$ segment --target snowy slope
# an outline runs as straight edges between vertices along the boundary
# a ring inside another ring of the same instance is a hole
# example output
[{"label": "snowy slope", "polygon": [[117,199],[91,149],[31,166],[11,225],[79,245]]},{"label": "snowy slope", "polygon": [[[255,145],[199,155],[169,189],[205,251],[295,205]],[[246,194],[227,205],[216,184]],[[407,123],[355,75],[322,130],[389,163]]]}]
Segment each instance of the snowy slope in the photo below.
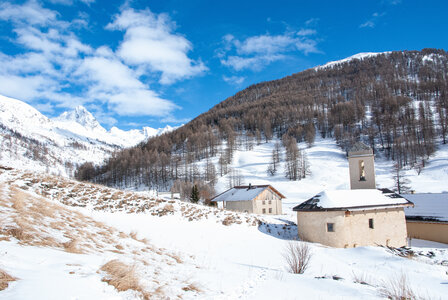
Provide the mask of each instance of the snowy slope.
[{"label": "snowy slope", "polygon": [[[349,189],[349,178],[348,161],[344,152],[338,147],[333,139],[322,139],[317,137],[314,145],[309,149],[304,142],[297,145],[306,153],[310,166],[310,175],[299,181],[289,181],[284,174],[284,161],[285,153],[282,147],[281,162],[276,175],[268,176],[267,171],[275,141],[254,146],[253,150],[249,151],[239,150],[235,151],[230,167],[240,173],[243,179],[243,183],[257,185],[270,184],[287,197],[283,202],[283,212],[289,214],[293,221],[295,216],[290,208],[307,200],[313,196],[325,190],[338,190]],[[418,193],[425,193],[430,192],[435,193],[448,191],[448,145],[439,145],[438,150],[430,159],[420,175],[414,169],[407,169],[403,172],[410,183],[411,189]],[[393,174],[393,162],[385,159],[380,151],[376,154],[375,161],[376,183],[378,188],[386,188],[393,189],[394,185]],[[219,178],[216,187],[216,194],[223,192],[229,188],[229,174]],[[205,164],[204,160],[197,165],[201,168]],[[213,161],[217,164],[217,157]]]},{"label": "snowy slope", "polygon": [[[139,294],[131,291],[119,292],[102,280],[106,274],[100,270],[101,266],[112,259],[118,259],[131,265],[139,280],[140,287],[154,299],[262,299],[386,299],[380,292],[404,274],[408,283],[416,295],[425,299],[444,299],[448,292],[447,275],[448,250],[441,249],[412,247],[412,259],[398,255],[399,252],[379,247],[363,247],[347,249],[335,249],[307,242],[312,254],[309,267],[302,275],[288,273],[284,256],[286,244],[296,237],[296,226],[287,226],[283,216],[262,217],[264,222],[258,226],[244,222],[225,226],[221,218],[227,215],[238,215],[243,219],[261,216],[239,213],[233,213],[183,202],[149,198],[143,200],[150,209],[139,212],[122,209],[134,207],[139,198],[145,197],[143,193],[125,192],[51,176],[44,178],[39,174],[25,173],[13,170],[0,170],[0,215],[0,225],[20,226],[15,217],[16,212],[22,210],[34,212],[44,221],[38,226],[41,233],[31,240],[21,241],[7,232],[0,230],[0,269],[17,278],[6,290],[0,292],[0,298],[11,299],[79,298],[84,299],[137,299]],[[85,249],[84,253],[69,252],[60,242],[65,242],[70,235],[78,238],[80,250]],[[55,239],[55,246],[42,245],[36,246],[34,239],[49,232]],[[92,198],[85,196],[86,192],[102,198],[98,203],[117,203],[114,208],[102,209],[99,205],[91,206]],[[66,195],[75,201],[76,209],[58,204],[59,199],[64,199]],[[44,201],[51,211],[35,211],[35,200]],[[174,207],[170,213],[157,213],[157,206],[161,208],[168,204]],[[17,193],[26,193],[25,205],[14,201]],[[204,212],[191,219],[186,216],[191,209]],[[83,230],[77,230],[80,222],[84,223]],[[30,222],[37,219],[32,218],[25,221]]]},{"label": "snowy slope", "polygon": [[159,129],[145,127],[141,130],[134,130],[124,131],[115,127],[108,131],[102,127],[92,114],[80,105],[72,111],[64,112],[57,118],[49,119],[31,106],[21,101],[0,95],[0,145],[2,150],[0,158],[0,163],[18,168],[45,171],[63,175],[71,175],[75,166],[88,161],[99,164],[114,151],[126,147],[131,147],[153,136],[174,129],[169,126]]},{"label": "snowy slope", "polygon": [[329,62],[321,66],[316,67],[313,69],[318,70],[329,68],[331,68],[340,64],[346,63],[350,61],[355,59],[360,60],[382,54],[386,54],[391,53],[390,51],[388,52],[367,52],[359,53],[343,59],[341,60]]}]

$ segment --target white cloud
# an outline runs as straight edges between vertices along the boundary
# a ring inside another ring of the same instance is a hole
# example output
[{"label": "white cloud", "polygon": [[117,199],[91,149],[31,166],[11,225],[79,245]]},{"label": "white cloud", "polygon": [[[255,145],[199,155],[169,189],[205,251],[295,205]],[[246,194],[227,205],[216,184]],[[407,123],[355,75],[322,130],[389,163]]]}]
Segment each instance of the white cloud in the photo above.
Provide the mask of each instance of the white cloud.
[{"label": "white cloud", "polygon": [[54,109],[54,105],[48,102],[46,103],[36,103],[32,105],[39,111],[45,113],[49,113],[53,114],[55,110]]},{"label": "white cloud", "polygon": [[[16,55],[7,55],[0,52],[0,93],[33,103],[37,107],[49,112],[53,110],[54,106],[73,107],[81,104],[98,108],[97,114],[99,119],[107,124],[113,124],[117,121],[112,116],[101,111],[105,104],[117,115],[144,115],[162,117],[170,116],[172,111],[179,108],[171,101],[163,98],[140,78],[148,73],[140,67],[138,59],[131,63],[132,55],[125,59],[124,53],[133,53],[132,44],[126,44],[128,36],[132,42],[147,42],[147,31],[143,30],[143,39],[138,33],[142,27],[135,24],[148,24],[148,15],[161,25],[155,27],[163,38],[156,40],[165,45],[159,47],[160,56],[166,65],[152,67],[146,56],[144,63],[151,66],[153,71],[163,72],[160,81],[165,83],[188,77],[203,71],[206,67],[188,58],[185,54],[192,49],[191,43],[180,35],[172,33],[174,24],[164,15],[157,16],[145,10],[146,14],[137,13],[130,19],[117,17],[111,26],[125,29],[125,40],[118,54],[106,46],[95,48],[82,42],[71,29],[80,25],[58,20],[60,16],[57,12],[43,8],[37,1],[29,1],[22,5],[0,4],[0,21],[11,22],[15,36],[14,42],[26,50]],[[83,19],[89,17],[84,15]]]},{"label": "white cloud", "polygon": [[289,54],[296,52],[301,52],[306,55],[310,53],[317,53],[321,52],[317,48],[317,41],[308,37],[317,33],[314,29],[303,29],[297,32],[290,32],[280,35],[271,35],[267,34],[249,37],[241,41],[229,34],[223,37],[223,47],[217,50],[217,55],[223,65],[230,67],[237,71],[245,69],[249,69],[257,71],[260,70],[265,66],[273,62],[287,58]]},{"label": "white cloud", "polygon": [[367,22],[361,24],[359,27],[361,28],[370,27],[368,28],[373,28],[375,27],[375,23],[371,20],[370,20],[366,21]]},{"label": "white cloud", "polygon": [[168,114],[173,110],[179,108],[170,101],[160,98],[156,92],[152,91],[144,84],[140,81],[134,71],[130,68],[114,58],[98,57],[92,57],[84,60],[80,67],[74,75],[78,77],[87,84],[90,83],[88,94],[90,98],[109,103],[111,109],[118,114],[125,115],[144,115],[163,116]]},{"label": "white cloud", "polygon": [[160,98],[154,91],[142,89],[137,89],[133,90],[127,90],[120,93],[115,93],[109,96],[109,102],[113,110],[118,113],[126,115],[149,115],[162,117],[167,115],[171,112],[179,107],[170,101]]},{"label": "white cloud", "polygon": [[16,23],[27,23],[33,25],[44,25],[49,24],[56,21],[57,13],[54,11],[46,9],[39,5],[37,1],[31,0],[22,5],[15,5],[10,3],[6,3],[0,4],[0,20],[9,21]]},{"label": "white cloud", "polygon": [[198,75],[207,70],[206,66],[200,61],[196,61],[189,58],[187,54],[192,50],[192,44],[183,36],[174,32],[175,25],[166,14],[161,14],[157,15],[148,10],[136,11],[128,7],[115,17],[114,21],[107,26],[108,29],[122,30],[125,31],[124,39],[120,45],[118,51],[118,55],[127,63],[134,66],[143,66],[152,72],[161,72],[160,84],[170,84],[176,81]]},{"label": "white cloud", "polygon": [[[55,4],[68,5],[72,5],[74,2],[74,0],[46,0],[49,2]],[[79,1],[84,3],[88,5],[96,1],[94,0],[79,0]]]},{"label": "white cloud", "polygon": [[246,69],[249,69],[255,71],[260,71],[264,67],[269,64],[275,61],[281,60],[285,58],[285,55],[257,55],[249,57],[241,56],[229,56],[225,59],[221,59],[221,63],[225,66],[232,67],[234,70],[239,71]]},{"label": "white cloud", "polygon": [[302,29],[297,32],[298,37],[299,36],[306,36],[313,35],[317,34],[317,31],[313,29]]},{"label": "white cloud", "polygon": [[229,76],[229,77],[224,75],[223,78],[224,81],[230,84],[236,85],[240,85],[244,82],[245,78],[246,77],[238,76]]},{"label": "white cloud", "polygon": [[359,25],[359,28],[374,28],[376,25],[379,19],[386,14],[385,12],[381,13],[374,12],[376,13],[373,13],[370,19],[363,23]]},{"label": "white cloud", "polygon": [[305,20],[305,25],[308,26],[313,26],[317,25],[320,20],[319,18],[312,18],[308,19],[306,22]]},{"label": "white cloud", "polygon": [[23,76],[13,75],[9,74],[5,75],[0,74],[0,93],[6,96],[17,98],[28,101],[38,99],[41,94],[46,91],[53,89],[57,83],[42,76],[37,75],[31,76]]},{"label": "white cloud", "polygon": [[179,124],[184,124],[190,121],[192,119],[188,118],[177,118],[171,115],[166,117],[161,120],[162,123]]},{"label": "white cloud", "polygon": [[90,57],[85,59],[75,73],[80,79],[86,83],[93,81],[99,83],[102,89],[109,90],[114,90],[130,88],[130,89],[143,88],[144,86],[135,76],[132,70],[117,60],[100,57]]},{"label": "white cloud", "polygon": [[67,5],[71,5],[73,4],[73,0],[46,0],[49,2],[55,4]]}]

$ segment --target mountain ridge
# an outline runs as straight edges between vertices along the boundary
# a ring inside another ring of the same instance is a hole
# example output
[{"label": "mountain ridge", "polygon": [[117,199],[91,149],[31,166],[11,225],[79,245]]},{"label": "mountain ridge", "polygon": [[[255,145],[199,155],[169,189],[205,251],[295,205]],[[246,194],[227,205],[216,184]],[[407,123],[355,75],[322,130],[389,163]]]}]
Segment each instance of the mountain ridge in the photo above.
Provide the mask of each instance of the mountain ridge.
[{"label": "mountain ridge", "polygon": [[92,114],[84,106],[79,106],[72,110],[64,112],[56,118],[48,118],[30,105],[20,100],[0,95],[0,140],[2,151],[0,158],[2,164],[20,168],[43,170],[63,175],[73,175],[74,167],[81,163],[90,162],[99,164],[116,150],[133,146],[146,140],[152,136],[172,130],[170,126],[157,129],[145,127],[140,130],[123,131],[115,127],[108,131],[104,129]]},{"label": "mountain ridge", "polygon": [[83,169],[81,173],[89,175],[81,179],[112,185],[147,184],[165,189],[169,188],[176,182],[210,181],[209,167],[204,167],[202,173],[195,165],[204,160],[215,160],[214,167],[222,177],[232,173],[231,167],[235,150],[253,148],[254,144],[264,143],[276,138],[285,148],[294,149],[291,145],[305,142],[311,148],[316,137],[335,139],[337,144],[344,152],[354,143],[361,140],[388,160],[392,160],[401,167],[422,169],[439,144],[447,142],[448,124],[447,116],[448,108],[448,52],[436,49],[424,49],[420,51],[396,51],[381,53],[363,53],[326,65],[331,67],[309,69],[276,80],[254,84],[219,103],[180,128],[165,135],[156,137],[137,147],[124,150],[108,160],[104,165],[94,170]]}]

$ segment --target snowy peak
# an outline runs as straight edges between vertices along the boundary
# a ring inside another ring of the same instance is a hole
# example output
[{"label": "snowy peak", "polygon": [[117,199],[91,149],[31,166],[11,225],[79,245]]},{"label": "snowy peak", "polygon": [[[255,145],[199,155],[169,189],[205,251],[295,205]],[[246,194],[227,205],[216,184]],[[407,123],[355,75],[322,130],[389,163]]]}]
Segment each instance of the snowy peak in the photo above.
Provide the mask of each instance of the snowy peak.
[{"label": "snowy peak", "polygon": [[0,95],[0,123],[8,127],[18,130],[32,126],[44,126],[48,125],[51,121],[34,108],[26,103],[15,99]]},{"label": "snowy peak", "polygon": [[0,95],[0,144],[2,148],[0,155],[0,164],[22,169],[31,169],[65,175],[73,174],[73,166],[86,162],[101,163],[114,151],[120,148],[132,147],[154,135],[158,135],[173,129],[169,126],[159,129],[155,129],[148,127],[126,131],[121,130],[115,127],[108,131],[104,129],[92,114],[84,106],[79,106],[72,110],[63,113],[58,117],[50,119],[28,104],[19,100]]},{"label": "snowy peak", "polygon": [[336,61],[329,62],[321,66],[318,66],[313,69],[318,70],[329,68],[332,68],[337,65],[351,61],[356,59],[359,60],[363,60],[363,59],[383,54],[387,54],[391,53],[390,51],[388,52],[365,52],[359,53],[343,59]]},{"label": "snowy peak", "polygon": [[74,122],[82,126],[87,129],[92,130],[99,130],[103,132],[107,131],[99,124],[99,123],[91,113],[84,107],[80,105],[73,110],[62,113],[62,114],[58,117],[53,120],[60,122]]}]

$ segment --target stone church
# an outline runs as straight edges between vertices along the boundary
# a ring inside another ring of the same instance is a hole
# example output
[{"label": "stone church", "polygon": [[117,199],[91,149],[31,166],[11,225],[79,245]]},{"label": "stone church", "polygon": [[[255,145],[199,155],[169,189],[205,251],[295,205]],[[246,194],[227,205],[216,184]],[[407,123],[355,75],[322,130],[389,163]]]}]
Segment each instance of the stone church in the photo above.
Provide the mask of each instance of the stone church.
[{"label": "stone church", "polygon": [[348,153],[350,185],[350,190],[341,190],[323,191],[292,209],[297,212],[298,235],[302,240],[319,243],[333,247],[379,246],[380,245],[396,247],[406,246],[407,236],[404,208],[414,204],[388,189],[376,189],[375,179],[374,156],[372,149],[362,143],[356,143]]}]

